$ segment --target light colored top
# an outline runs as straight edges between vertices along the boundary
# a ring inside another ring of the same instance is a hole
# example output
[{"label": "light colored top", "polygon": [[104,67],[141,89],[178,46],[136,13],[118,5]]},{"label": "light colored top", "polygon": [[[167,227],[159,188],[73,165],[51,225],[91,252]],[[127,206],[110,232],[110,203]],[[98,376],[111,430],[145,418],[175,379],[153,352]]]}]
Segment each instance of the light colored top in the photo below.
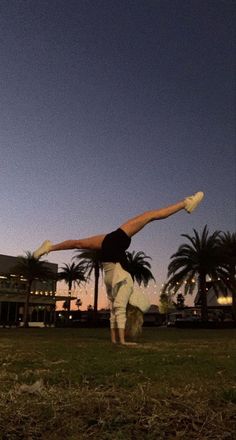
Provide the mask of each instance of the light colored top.
[{"label": "light colored top", "polygon": [[125,271],[119,263],[103,263],[103,266],[105,274],[104,280],[108,297],[110,301],[111,305],[111,309],[110,324],[112,328],[118,326],[118,328],[125,328],[126,318],[126,308],[128,303],[134,306],[139,308],[142,312],[146,312],[150,308],[150,303],[148,297],[144,293],[139,290],[134,289],[134,285],[133,280],[129,272]]}]

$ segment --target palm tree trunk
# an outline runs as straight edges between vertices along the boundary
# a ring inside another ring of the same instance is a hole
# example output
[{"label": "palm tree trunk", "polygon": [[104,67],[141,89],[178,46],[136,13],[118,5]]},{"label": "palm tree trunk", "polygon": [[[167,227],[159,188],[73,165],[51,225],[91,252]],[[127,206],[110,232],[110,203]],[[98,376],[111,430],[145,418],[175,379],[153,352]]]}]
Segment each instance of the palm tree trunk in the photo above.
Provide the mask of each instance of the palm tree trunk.
[{"label": "palm tree trunk", "polygon": [[232,311],[233,319],[235,323],[236,326],[236,290],[234,290],[234,293],[232,290]]},{"label": "palm tree trunk", "polygon": [[95,274],[95,278],[94,295],[94,321],[98,320],[97,319],[98,301],[98,293],[99,275],[99,263],[97,262],[95,262],[95,266],[94,270]]},{"label": "palm tree trunk", "polygon": [[28,320],[29,302],[31,293],[31,289],[32,283],[33,282],[29,281],[27,289],[26,297],[25,302],[24,309],[23,322],[23,326],[24,328],[28,328],[29,327]]},{"label": "palm tree trunk", "polygon": [[206,274],[204,273],[200,273],[199,276],[199,290],[201,302],[201,318],[203,322],[207,322],[208,320],[208,315],[207,300],[206,281]]},{"label": "palm tree trunk", "polygon": [[72,281],[69,281],[68,286],[68,300],[67,315],[67,319],[69,323],[70,310],[71,306],[71,293],[72,285]]},{"label": "palm tree trunk", "polygon": [[232,297],[232,313],[233,319],[236,325],[236,284],[235,273],[235,269],[233,265],[231,268],[230,266],[230,282]]}]

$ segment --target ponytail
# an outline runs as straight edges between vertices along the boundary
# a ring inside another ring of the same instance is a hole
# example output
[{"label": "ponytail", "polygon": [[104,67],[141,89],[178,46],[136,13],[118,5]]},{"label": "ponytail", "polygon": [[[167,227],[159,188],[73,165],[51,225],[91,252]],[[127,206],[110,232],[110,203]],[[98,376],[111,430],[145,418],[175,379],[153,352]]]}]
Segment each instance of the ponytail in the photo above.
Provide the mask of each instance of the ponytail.
[{"label": "ponytail", "polygon": [[143,314],[140,309],[128,303],[126,311],[127,320],[126,321],[126,334],[133,339],[141,335],[142,331],[143,319]]}]

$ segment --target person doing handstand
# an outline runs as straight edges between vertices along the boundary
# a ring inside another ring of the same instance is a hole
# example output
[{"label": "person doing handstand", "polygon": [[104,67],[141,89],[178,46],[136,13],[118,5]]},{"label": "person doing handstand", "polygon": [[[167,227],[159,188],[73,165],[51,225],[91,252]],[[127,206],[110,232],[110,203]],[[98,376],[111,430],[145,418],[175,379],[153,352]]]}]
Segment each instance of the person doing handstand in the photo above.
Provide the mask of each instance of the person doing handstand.
[{"label": "person doing handstand", "polygon": [[[126,251],[131,243],[131,238],[148,224],[154,221],[164,219],[175,214],[183,209],[190,213],[195,209],[204,197],[204,192],[198,192],[193,195],[186,198],[176,203],[160,209],[147,211],[128,220],[124,223],[116,230],[110,233],[93,236],[81,239],[68,240],[55,244],[48,240],[44,241],[42,244],[33,254],[34,258],[39,258],[43,255],[55,251],[75,249],[88,250],[99,250],[105,274],[104,280],[108,297],[111,302],[111,312],[110,319],[111,341],[117,343],[117,338],[122,345],[132,345],[135,343],[127,342],[125,338],[125,329],[127,317],[127,307],[133,291],[133,280],[128,270]],[[136,307],[141,309],[137,301]]]}]

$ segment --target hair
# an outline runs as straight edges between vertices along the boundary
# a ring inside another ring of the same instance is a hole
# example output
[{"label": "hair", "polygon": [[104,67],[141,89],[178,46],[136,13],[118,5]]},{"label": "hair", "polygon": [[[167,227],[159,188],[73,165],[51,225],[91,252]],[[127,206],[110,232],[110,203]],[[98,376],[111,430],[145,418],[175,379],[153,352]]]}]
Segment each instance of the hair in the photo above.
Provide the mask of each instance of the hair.
[{"label": "hair", "polygon": [[127,336],[131,337],[132,339],[137,337],[141,335],[142,331],[143,319],[143,314],[140,309],[136,307],[131,305],[128,303],[126,311],[127,320],[126,321],[126,332]]}]

